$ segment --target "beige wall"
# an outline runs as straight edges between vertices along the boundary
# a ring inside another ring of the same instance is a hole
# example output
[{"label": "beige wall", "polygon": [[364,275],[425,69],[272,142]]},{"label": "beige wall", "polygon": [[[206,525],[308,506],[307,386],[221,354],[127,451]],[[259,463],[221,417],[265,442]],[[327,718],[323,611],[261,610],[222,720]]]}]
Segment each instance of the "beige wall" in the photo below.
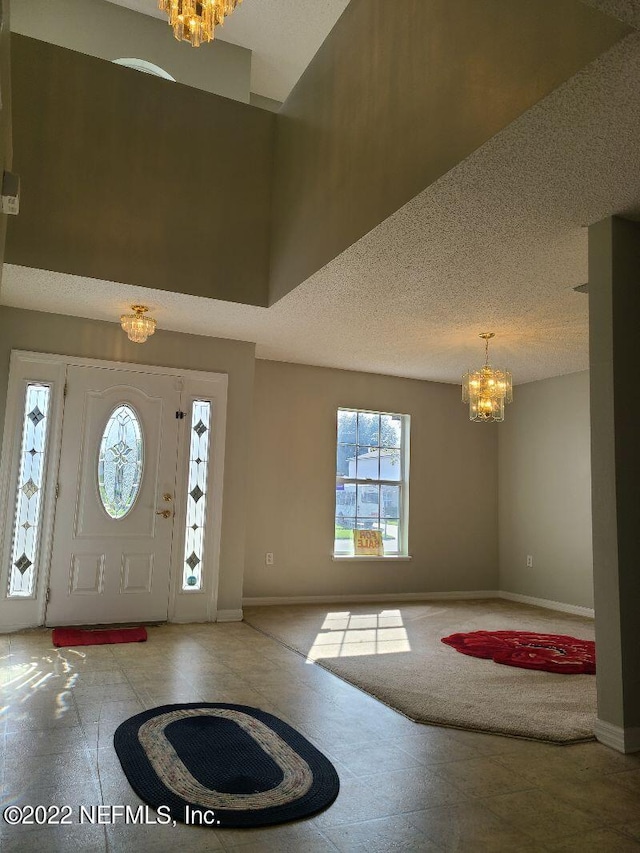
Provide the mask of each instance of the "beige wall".
[{"label": "beige wall", "polygon": [[[514,392],[514,403],[508,407],[504,423],[499,426],[499,507],[500,585],[501,590],[579,606],[593,607],[593,557],[592,550],[589,394],[589,373],[583,372],[518,386]],[[526,567],[526,555],[533,555],[533,568]]]},{"label": "beige wall", "polygon": [[245,544],[245,519],[247,459],[251,442],[254,366],[254,344],[159,331],[142,346],[130,343],[118,324],[20,310],[1,306],[0,311],[0,425],[4,422],[10,351],[15,349],[198,370],[228,373],[228,407],[219,592],[218,608],[222,610],[235,610],[241,606]]},{"label": "beige wall", "polygon": [[575,0],[406,0],[398,5],[386,0],[352,0],[281,108],[278,118],[274,216],[271,258],[270,303],[278,300],[453,167],[631,30],[625,25]]},{"label": "beige wall", "polygon": [[[497,430],[495,425],[470,424],[457,386],[257,360],[250,484],[247,519],[247,544],[244,596],[254,597],[497,589]],[[409,539],[410,562],[349,562],[332,560],[335,493],[336,411],[341,406],[411,414],[410,524]],[[264,566],[267,551],[275,554],[275,566]]]},{"label": "beige wall", "polygon": [[11,31],[107,60],[126,58],[142,59],[161,67],[180,83],[240,101],[249,103],[251,64],[251,51],[216,39],[203,50],[193,50],[189,45],[177,42],[167,22],[101,0],[11,0]]},{"label": "beige wall", "polygon": [[251,92],[250,94],[249,103],[254,106],[273,112],[278,112],[282,106],[282,102]]},{"label": "beige wall", "polygon": [[8,226],[6,261],[30,267],[256,305],[267,304],[272,145],[277,115],[251,106],[151,76],[66,49],[13,33],[11,37],[13,99],[14,165],[22,180],[20,214]]}]

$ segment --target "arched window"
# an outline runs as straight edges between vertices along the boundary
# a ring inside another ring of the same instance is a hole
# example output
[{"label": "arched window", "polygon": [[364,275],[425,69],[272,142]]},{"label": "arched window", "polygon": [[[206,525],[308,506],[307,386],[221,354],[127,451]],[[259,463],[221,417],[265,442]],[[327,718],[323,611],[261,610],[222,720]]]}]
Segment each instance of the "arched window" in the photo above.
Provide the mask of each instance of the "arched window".
[{"label": "arched window", "polygon": [[112,61],[113,63],[159,77],[176,83],[175,78],[163,69],[156,65],[145,60],[134,58],[121,58]]}]

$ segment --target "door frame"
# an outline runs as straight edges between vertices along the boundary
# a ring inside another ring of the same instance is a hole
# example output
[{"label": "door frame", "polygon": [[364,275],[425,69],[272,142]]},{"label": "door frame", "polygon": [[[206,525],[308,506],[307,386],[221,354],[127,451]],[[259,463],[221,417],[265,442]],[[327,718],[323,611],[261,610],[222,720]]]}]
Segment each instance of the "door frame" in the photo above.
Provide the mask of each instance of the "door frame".
[{"label": "door frame", "polygon": [[[0,526],[0,632],[42,625],[45,619],[55,521],[56,490],[61,451],[67,367],[93,367],[175,377],[180,391],[180,409],[188,414],[178,422],[178,449],[174,523],[171,553],[168,618],[172,622],[216,621],[221,547],[228,374],[132,363],[17,350],[11,353],[0,470],[0,510],[7,522]],[[37,555],[39,564],[33,596],[27,598],[8,598],[8,577],[17,483],[17,465],[22,434],[24,389],[29,381],[44,381],[52,387],[46,470],[43,486],[41,529]],[[209,461],[208,519],[204,543],[205,562],[202,590],[181,590],[182,560],[184,546],[188,468],[190,412],[193,399],[212,401],[212,450]]]}]

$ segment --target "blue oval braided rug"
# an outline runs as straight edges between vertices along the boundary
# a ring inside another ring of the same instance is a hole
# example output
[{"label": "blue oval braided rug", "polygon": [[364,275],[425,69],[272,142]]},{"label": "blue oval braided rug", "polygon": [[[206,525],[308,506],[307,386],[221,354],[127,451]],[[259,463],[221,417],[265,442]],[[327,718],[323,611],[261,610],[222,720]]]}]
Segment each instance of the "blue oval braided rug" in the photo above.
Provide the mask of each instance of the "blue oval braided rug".
[{"label": "blue oval braided rug", "polygon": [[221,703],[168,704],[138,714],[121,723],[114,735],[114,746],[127,779],[138,796],[156,810],[162,806],[170,811],[172,819],[183,823],[220,828],[257,827],[295,820],[323,810],[335,800],[339,791],[339,778],[331,762],[296,730],[278,718],[259,709],[241,705]]}]

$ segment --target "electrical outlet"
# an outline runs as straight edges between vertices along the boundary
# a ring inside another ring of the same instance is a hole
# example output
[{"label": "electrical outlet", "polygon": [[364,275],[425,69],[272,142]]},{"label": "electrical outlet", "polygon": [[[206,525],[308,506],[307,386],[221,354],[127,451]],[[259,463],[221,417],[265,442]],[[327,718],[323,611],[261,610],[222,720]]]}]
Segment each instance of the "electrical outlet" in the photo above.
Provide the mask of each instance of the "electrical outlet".
[{"label": "electrical outlet", "polygon": [[267,552],[265,555],[265,564],[268,566],[273,566],[274,564],[274,554],[271,552]]},{"label": "electrical outlet", "polygon": [[534,567],[533,566],[533,556],[531,555],[527,555],[526,560],[526,566],[530,568]]}]

